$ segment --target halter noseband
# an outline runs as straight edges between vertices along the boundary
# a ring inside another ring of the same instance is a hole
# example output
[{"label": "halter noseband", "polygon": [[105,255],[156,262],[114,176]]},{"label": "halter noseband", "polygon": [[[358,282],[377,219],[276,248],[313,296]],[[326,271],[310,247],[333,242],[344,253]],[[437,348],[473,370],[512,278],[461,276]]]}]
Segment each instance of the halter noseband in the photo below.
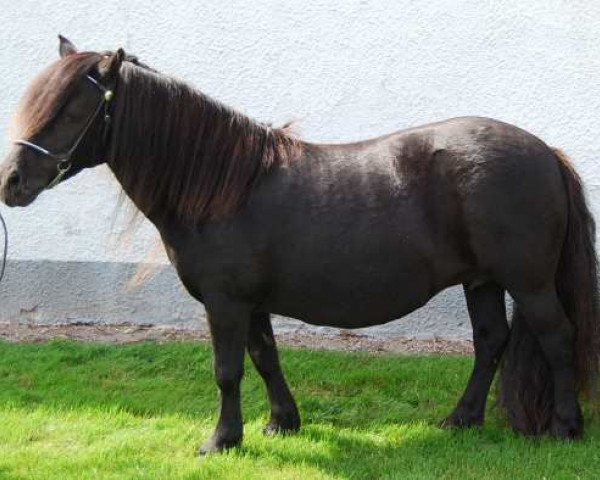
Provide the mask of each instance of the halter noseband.
[{"label": "halter noseband", "polygon": [[104,121],[107,126],[110,124],[111,118],[108,109],[109,104],[114,95],[112,90],[101,84],[89,74],[84,77],[98,88],[102,95],[98,105],[90,116],[79,134],[70,148],[65,153],[55,153],[36,144],[27,140],[19,139],[14,141],[13,143],[27,147],[38,153],[52,158],[58,161],[57,166],[58,175],[44,188],[50,189],[60,183],[72,166],[71,157],[81,142],[99,114],[104,106]]}]

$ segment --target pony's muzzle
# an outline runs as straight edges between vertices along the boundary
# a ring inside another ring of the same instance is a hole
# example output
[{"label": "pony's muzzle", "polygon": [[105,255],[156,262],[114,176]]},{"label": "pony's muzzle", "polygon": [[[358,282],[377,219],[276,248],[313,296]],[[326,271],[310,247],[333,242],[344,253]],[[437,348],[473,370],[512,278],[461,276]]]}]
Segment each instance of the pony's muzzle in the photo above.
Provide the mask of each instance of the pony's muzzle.
[{"label": "pony's muzzle", "polygon": [[16,165],[9,165],[0,170],[0,198],[8,207],[21,206],[25,206],[32,202],[30,193],[26,191],[24,180]]}]

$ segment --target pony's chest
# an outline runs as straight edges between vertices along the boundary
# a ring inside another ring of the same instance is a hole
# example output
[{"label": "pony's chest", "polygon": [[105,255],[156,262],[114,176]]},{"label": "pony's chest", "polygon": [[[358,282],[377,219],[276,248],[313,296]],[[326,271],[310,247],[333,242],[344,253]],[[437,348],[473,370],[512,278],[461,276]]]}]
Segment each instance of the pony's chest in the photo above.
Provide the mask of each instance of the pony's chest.
[{"label": "pony's chest", "polygon": [[178,274],[181,281],[190,294],[201,301],[208,292],[223,292],[232,298],[255,303],[264,295],[265,283],[265,270],[259,255],[251,251],[243,244],[233,245],[222,242],[218,245],[205,245],[200,240],[182,248],[170,248],[169,257]]}]

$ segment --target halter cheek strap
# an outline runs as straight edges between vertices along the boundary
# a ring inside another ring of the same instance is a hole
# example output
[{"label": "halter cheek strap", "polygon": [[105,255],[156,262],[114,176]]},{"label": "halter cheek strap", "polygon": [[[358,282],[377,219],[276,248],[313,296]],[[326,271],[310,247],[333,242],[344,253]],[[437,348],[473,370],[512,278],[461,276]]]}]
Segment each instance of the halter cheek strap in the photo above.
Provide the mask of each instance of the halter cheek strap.
[{"label": "halter cheek strap", "polygon": [[75,139],[70,148],[65,152],[59,153],[55,153],[41,146],[27,140],[19,139],[12,143],[24,146],[33,150],[37,153],[57,160],[57,174],[49,184],[45,188],[49,190],[61,182],[72,166],[71,158],[73,154],[82,141],[99,114],[104,108],[104,122],[106,126],[103,139],[105,140],[111,120],[109,109],[110,103],[114,96],[113,91],[101,84],[95,79],[89,75],[86,75],[86,79],[99,89],[102,94],[102,96],[96,108],[89,117],[81,131]]}]

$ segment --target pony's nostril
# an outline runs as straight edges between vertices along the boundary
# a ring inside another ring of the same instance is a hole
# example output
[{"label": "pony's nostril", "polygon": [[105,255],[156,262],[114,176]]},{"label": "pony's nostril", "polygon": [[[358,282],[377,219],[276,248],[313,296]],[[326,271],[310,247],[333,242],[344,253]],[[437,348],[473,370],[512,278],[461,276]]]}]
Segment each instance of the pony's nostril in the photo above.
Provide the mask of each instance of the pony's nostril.
[{"label": "pony's nostril", "polygon": [[14,171],[9,174],[9,175],[6,181],[7,182],[7,186],[13,188],[18,186],[20,182],[20,177],[18,173],[19,172]]}]

